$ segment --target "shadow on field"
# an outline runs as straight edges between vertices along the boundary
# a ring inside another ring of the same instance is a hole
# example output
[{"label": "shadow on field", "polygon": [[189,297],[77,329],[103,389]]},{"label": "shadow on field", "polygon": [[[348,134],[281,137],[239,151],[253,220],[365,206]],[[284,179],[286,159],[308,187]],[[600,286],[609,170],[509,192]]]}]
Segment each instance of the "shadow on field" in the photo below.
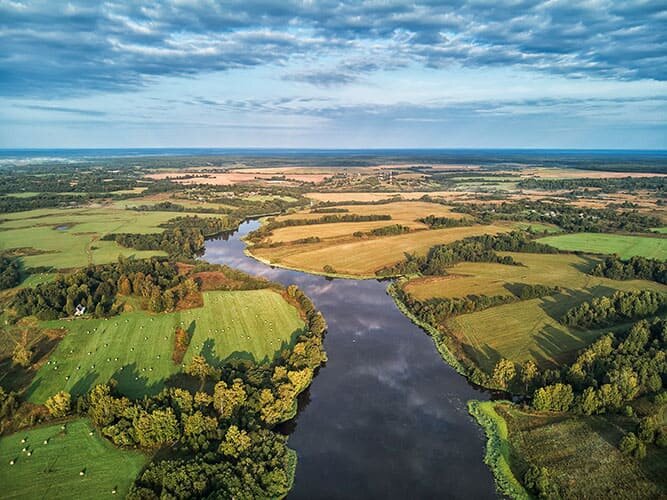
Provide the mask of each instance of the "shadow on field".
[{"label": "shadow on field", "polygon": [[117,384],[116,389],[119,393],[127,396],[131,398],[139,398],[146,395],[151,396],[158,394],[164,387],[164,380],[153,383],[149,383],[147,376],[145,374],[145,368],[140,371],[136,363],[124,365],[121,369],[117,369],[111,377]]}]

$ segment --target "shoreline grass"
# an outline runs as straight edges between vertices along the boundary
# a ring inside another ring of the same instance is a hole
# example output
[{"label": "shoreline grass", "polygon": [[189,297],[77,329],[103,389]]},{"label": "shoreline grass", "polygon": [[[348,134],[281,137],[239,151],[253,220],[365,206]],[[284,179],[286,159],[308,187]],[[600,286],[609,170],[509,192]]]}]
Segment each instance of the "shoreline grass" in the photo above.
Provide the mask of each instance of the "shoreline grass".
[{"label": "shoreline grass", "polygon": [[489,401],[483,402],[471,399],[468,403],[468,411],[484,431],[487,438],[484,460],[493,473],[497,490],[508,497],[514,499],[529,500],[531,497],[512,472],[510,465],[510,451],[509,434],[506,422],[495,410],[496,401]]}]

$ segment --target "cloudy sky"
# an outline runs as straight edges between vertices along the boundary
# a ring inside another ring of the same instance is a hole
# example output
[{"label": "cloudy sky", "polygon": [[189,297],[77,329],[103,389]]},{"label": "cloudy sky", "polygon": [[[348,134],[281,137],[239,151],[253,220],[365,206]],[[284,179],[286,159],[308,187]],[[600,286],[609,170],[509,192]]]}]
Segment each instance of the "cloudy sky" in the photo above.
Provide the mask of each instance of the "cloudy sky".
[{"label": "cloudy sky", "polygon": [[80,2],[0,0],[0,147],[470,147],[667,148],[667,2],[663,0],[524,0],[383,1],[193,0]]}]

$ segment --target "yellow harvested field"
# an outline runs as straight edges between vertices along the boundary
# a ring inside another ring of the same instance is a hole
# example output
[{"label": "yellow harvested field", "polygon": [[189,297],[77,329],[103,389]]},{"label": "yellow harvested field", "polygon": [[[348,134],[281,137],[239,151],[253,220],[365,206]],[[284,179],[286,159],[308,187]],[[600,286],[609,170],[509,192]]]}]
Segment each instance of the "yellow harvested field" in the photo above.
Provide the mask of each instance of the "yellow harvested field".
[{"label": "yellow harvested field", "polygon": [[471,236],[511,231],[513,227],[511,224],[496,224],[423,231],[394,236],[390,236],[365,240],[353,238],[342,241],[327,241],[311,244],[288,245],[274,248],[249,248],[252,254],[273,264],[315,272],[322,272],[325,265],[332,266],[338,274],[361,276],[371,276],[384,267],[393,265],[402,260],[406,252],[413,252],[424,255],[433,245],[448,243]]},{"label": "yellow harvested field", "polygon": [[465,297],[471,295],[485,295],[489,296],[498,295],[510,295],[513,293],[505,287],[506,281],[499,279],[489,279],[485,277],[471,275],[457,274],[450,274],[445,276],[427,276],[414,279],[407,283],[404,288],[407,292],[417,299],[421,301],[427,300],[433,298],[444,298]]},{"label": "yellow harvested field", "polygon": [[[273,235],[267,239],[269,243],[281,242],[288,242],[310,237],[317,237],[321,239],[332,238],[337,238],[349,236],[356,232],[368,232],[374,229],[398,223],[392,219],[391,221],[346,222],[309,225],[304,225],[280,228],[273,231]],[[397,221],[406,226],[415,229],[427,229],[427,226],[421,223],[412,221]]]},{"label": "yellow harvested field", "polygon": [[309,211],[303,211],[278,217],[275,220],[312,219],[317,219],[329,215],[342,215],[346,214],[369,215],[390,215],[392,219],[389,223],[399,223],[407,225],[407,223],[412,222],[429,215],[433,215],[441,217],[448,217],[460,219],[469,217],[467,215],[455,212],[449,207],[438,203],[434,203],[417,201],[400,201],[390,203],[374,205],[345,205],[337,206],[334,208],[346,209],[348,212],[340,213],[313,213]]},{"label": "yellow harvested field", "polygon": [[389,199],[397,196],[405,200],[413,200],[421,198],[425,195],[453,200],[465,198],[467,194],[463,192],[453,191],[416,192],[385,192],[381,193],[365,192],[333,192],[329,193],[321,192],[316,192],[306,193],[306,196],[316,201],[340,203],[351,201],[372,202]]}]

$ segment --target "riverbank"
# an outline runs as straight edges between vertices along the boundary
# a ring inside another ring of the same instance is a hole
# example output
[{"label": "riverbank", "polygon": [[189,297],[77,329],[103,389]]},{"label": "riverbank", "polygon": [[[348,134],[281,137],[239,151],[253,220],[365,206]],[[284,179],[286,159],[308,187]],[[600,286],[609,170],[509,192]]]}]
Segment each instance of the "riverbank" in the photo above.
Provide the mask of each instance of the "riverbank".
[{"label": "riverbank", "polygon": [[498,491],[510,498],[520,500],[527,500],[531,497],[512,472],[510,464],[510,447],[507,424],[501,416],[496,413],[495,404],[503,404],[498,401],[489,401],[483,402],[471,399],[468,403],[468,410],[470,414],[482,428],[487,438],[484,461],[492,471]]}]

